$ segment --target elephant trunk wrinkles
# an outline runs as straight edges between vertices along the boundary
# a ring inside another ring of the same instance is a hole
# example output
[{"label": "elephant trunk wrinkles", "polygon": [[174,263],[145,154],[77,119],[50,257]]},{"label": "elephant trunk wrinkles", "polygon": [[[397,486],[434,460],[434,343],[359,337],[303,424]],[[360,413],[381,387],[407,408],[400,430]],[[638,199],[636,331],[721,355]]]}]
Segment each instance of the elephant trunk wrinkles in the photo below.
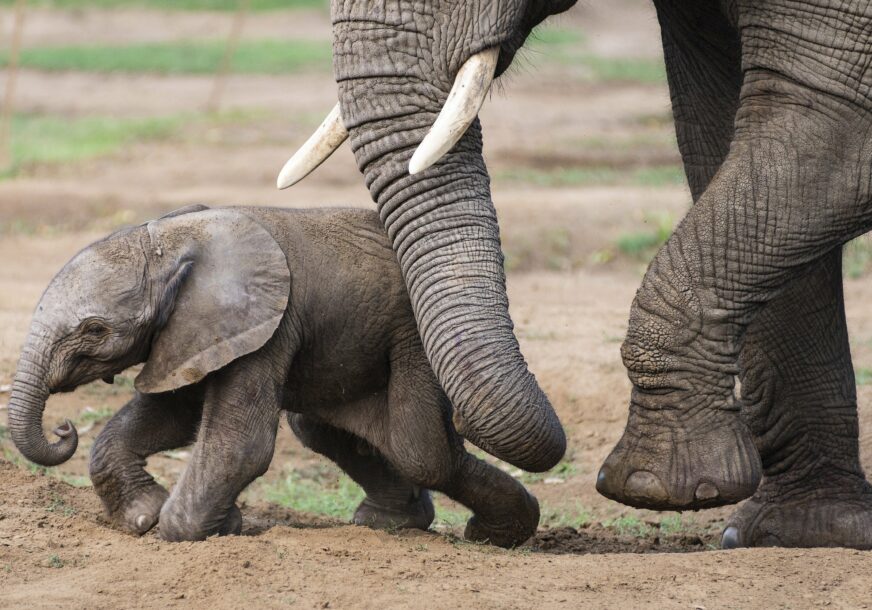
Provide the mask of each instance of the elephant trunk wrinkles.
[{"label": "elephant trunk wrinkles", "polygon": [[[477,119],[460,142],[436,166],[410,177],[407,165],[414,149],[436,117],[447,92],[428,82],[381,74],[370,78],[338,78],[343,120],[350,133],[352,148],[399,259],[426,353],[438,379],[454,406],[454,419],[458,432],[486,451],[521,468],[538,472],[554,466],[565,453],[565,435],[551,404],[528,369],[515,338],[509,313],[496,213],[490,195],[489,179],[481,153],[481,130]],[[347,60],[338,49],[335,53],[338,66]]]},{"label": "elephant trunk wrinkles", "polygon": [[42,430],[42,417],[46,401],[50,393],[46,380],[48,369],[45,355],[46,351],[44,341],[30,337],[23,351],[12,385],[8,409],[9,413],[8,419],[11,436],[17,448],[29,460],[42,466],[55,466],[68,460],[74,453],[77,447],[77,435],[73,434],[63,437],[56,443],[49,443]]}]

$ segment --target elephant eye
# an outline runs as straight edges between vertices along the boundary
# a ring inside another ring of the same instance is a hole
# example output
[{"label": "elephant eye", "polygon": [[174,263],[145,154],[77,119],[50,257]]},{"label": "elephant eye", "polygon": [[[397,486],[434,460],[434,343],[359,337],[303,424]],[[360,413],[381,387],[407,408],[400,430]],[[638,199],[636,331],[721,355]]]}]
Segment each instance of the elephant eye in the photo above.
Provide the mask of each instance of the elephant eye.
[{"label": "elephant eye", "polygon": [[109,331],[108,327],[102,322],[95,320],[91,320],[84,323],[82,330],[83,334],[95,337],[101,336],[105,334]]}]

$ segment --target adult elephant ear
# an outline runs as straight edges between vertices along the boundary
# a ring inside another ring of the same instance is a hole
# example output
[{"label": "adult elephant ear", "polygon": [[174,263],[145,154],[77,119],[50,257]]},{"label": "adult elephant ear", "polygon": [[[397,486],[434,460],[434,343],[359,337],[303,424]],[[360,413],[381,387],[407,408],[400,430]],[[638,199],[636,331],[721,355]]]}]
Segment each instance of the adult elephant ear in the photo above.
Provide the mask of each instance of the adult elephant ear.
[{"label": "adult elephant ear", "polygon": [[162,218],[146,224],[150,241],[147,254],[158,322],[161,327],[152,344],[150,354],[143,369],[134,382],[137,390],[146,393],[166,392],[194,383],[238,358],[259,349],[272,337],[286,310],[290,288],[290,274],[285,254],[274,238],[262,225],[242,211],[233,208],[209,210]]}]

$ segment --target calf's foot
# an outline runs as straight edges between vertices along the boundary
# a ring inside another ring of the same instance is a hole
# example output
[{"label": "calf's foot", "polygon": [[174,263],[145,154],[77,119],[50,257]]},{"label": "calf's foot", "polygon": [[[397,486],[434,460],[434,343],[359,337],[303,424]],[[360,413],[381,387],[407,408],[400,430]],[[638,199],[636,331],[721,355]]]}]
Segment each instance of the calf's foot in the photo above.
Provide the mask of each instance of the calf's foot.
[{"label": "calf's foot", "polygon": [[723,532],[721,543],[723,548],[766,546],[791,547],[845,547],[861,549],[872,549],[872,487],[861,475],[840,473],[808,478],[787,485],[775,479],[765,479],[755,495],[731,516]]},{"label": "calf's foot", "polygon": [[433,521],[435,514],[430,494],[427,490],[422,490],[417,495],[405,503],[394,503],[386,504],[367,497],[362,501],[355,512],[353,519],[354,524],[382,530],[399,529],[416,529],[427,530]]},{"label": "calf's foot", "polygon": [[143,535],[155,526],[158,522],[161,510],[169,495],[163,487],[157,484],[153,484],[135,495],[123,505],[122,510],[115,515],[109,515],[117,525],[126,531],[136,535]]},{"label": "calf's foot", "polygon": [[489,519],[477,513],[468,520],[464,535],[465,539],[475,542],[485,542],[504,548],[513,548],[523,543],[536,533],[540,517],[539,504],[535,497],[522,488],[523,494],[518,494],[509,510],[503,511],[501,519],[491,515]]},{"label": "calf's foot", "polygon": [[173,542],[182,541],[198,541],[214,535],[223,536],[240,534],[242,529],[242,517],[240,509],[234,504],[224,517],[216,519],[211,516],[197,516],[176,507],[178,503],[170,500],[164,506],[160,513],[160,520],[159,534],[162,539]]},{"label": "calf's foot", "polygon": [[693,510],[735,503],[752,495],[760,482],[762,470],[761,461],[749,430],[736,412],[716,410],[706,413],[704,425],[690,420],[681,424],[668,421],[667,414],[661,411],[640,414],[632,409],[623,436],[605,461],[598,474],[596,488],[604,496],[630,506],[658,510]]},{"label": "calf's foot", "polygon": [[142,468],[136,468],[133,475],[123,471],[119,474],[108,468],[100,468],[92,462],[91,467],[91,478],[95,491],[100,498],[106,515],[113,524],[120,529],[135,535],[143,535],[155,526],[158,521],[161,510],[169,495],[166,489],[159,485]]}]

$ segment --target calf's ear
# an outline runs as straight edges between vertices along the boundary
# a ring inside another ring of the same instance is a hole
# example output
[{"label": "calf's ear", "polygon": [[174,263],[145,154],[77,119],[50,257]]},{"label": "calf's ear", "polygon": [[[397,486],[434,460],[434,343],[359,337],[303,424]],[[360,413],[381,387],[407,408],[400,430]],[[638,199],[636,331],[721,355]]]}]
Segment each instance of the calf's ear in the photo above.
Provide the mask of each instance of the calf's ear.
[{"label": "calf's ear", "polygon": [[147,224],[150,241],[150,272],[158,298],[158,324],[164,322],[153,341],[148,359],[135,381],[136,390],[146,393],[170,391],[195,383],[238,358],[259,349],[272,337],[286,310],[290,291],[290,274],[285,253],[269,232],[243,209],[210,209],[165,217]]}]

